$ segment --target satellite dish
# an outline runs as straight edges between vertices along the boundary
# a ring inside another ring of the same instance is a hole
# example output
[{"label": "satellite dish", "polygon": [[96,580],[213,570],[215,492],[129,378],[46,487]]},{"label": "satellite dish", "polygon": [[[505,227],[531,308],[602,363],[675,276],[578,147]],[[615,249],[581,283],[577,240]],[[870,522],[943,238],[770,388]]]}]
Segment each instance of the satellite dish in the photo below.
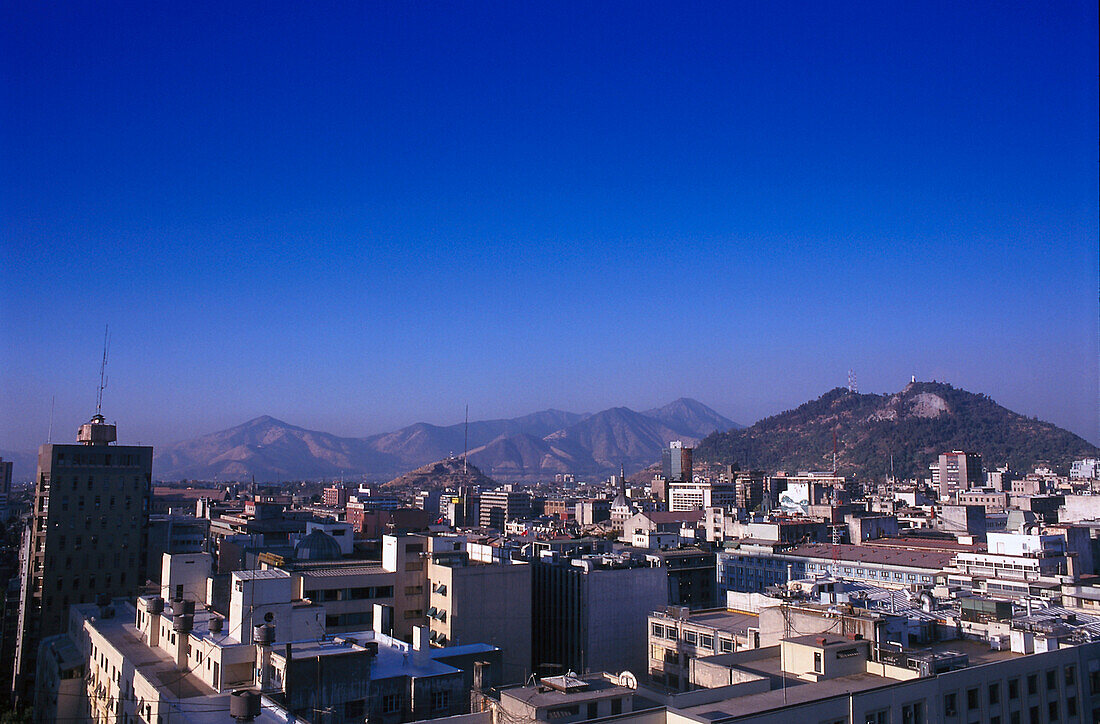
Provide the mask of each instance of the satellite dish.
[{"label": "satellite dish", "polygon": [[627,670],[620,673],[618,679],[619,686],[631,689],[638,689],[638,682],[636,676],[631,672]]}]

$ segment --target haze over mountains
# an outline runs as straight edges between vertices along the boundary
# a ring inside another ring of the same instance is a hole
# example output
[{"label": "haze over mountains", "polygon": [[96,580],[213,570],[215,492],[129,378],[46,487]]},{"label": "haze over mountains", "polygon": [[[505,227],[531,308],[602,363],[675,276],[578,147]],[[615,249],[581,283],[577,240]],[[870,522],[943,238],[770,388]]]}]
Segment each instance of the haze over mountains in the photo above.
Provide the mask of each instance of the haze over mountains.
[{"label": "haze over mountains", "polygon": [[[235,427],[157,449],[153,460],[157,479],[239,480],[253,477],[262,482],[299,479],[360,478],[383,480],[462,452],[466,432],[462,423],[443,427],[420,422],[393,432],[362,438],[348,438],[298,427],[265,415]],[[596,476],[618,470],[621,464],[630,472],[655,462],[666,443],[677,438],[692,443],[711,433],[739,426],[696,400],[681,399],[662,407],[638,413],[623,406],[588,415],[549,409],[518,418],[469,422],[469,461],[491,477],[506,480],[528,480],[564,472]]]}]

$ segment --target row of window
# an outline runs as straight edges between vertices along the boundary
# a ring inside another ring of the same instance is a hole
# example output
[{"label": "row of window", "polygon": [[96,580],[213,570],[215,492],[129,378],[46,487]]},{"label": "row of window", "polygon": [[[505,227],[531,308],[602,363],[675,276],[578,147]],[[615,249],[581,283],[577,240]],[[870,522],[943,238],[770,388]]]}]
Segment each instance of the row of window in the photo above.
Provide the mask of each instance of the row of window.
[{"label": "row of window", "polygon": [[304,591],[304,597],[315,603],[339,601],[373,599],[378,598],[394,598],[394,586],[389,586],[376,586],[333,589],[312,589]]}]

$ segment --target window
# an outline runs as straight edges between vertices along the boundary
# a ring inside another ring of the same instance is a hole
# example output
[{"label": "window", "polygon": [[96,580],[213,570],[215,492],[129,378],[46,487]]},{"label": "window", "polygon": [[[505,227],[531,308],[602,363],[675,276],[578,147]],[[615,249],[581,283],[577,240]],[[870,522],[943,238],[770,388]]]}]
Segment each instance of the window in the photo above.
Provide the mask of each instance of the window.
[{"label": "window", "polygon": [[586,709],[586,719],[593,719],[598,717],[598,702],[588,702]]},{"label": "window", "polygon": [[654,623],[652,626],[652,635],[659,638],[664,636],[664,628],[662,625]]},{"label": "window", "polygon": [[444,690],[432,692],[431,701],[432,711],[440,711],[449,707],[449,691]]},{"label": "window", "polygon": [[1029,696],[1037,694],[1038,688],[1038,679],[1036,674],[1031,674],[1027,676],[1027,692]]},{"label": "window", "polygon": [[399,702],[397,694],[384,694],[382,697],[382,707],[383,713],[394,713],[398,711]]},{"label": "window", "polygon": [[1048,703],[1048,721],[1052,723],[1058,721],[1059,713],[1058,701],[1052,701]]},{"label": "window", "polygon": [[696,632],[692,631],[685,631],[683,636],[684,640],[687,644],[695,645],[697,642],[697,637]]},{"label": "window", "polygon": [[1019,698],[1019,679],[1012,679],[1008,681],[1008,695],[1010,700],[1015,700]]},{"label": "window", "polygon": [[1048,690],[1057,690],[1057,672],[1054,668],[1046,672],[1046,686]]},{"label": "window", "polygon": [[957,694],[953,692],[944,695],[944,715],[947,717],[954,717],[958,715],[957,702]]},{"label": "window", "polygon": [[1071,665],[1067,665],[1064,669],[1064,682],[1066,687],[1075,685],[1076,681],[1076,677],[1075,666]]},{"label": "window", "polygon": [[815,651],[814,654],[814,671],[817,673],[823,673],[823,658],[821,652]]},{"label": "window", "polygon": [[611,715],[617,715],[622,713],[622,698],[617,698],[612,700],[611,701]]},{"label": "window", "polygon": [[699,644],[700,646],[709,650],[714,650],[714,639],[713,635],[704,634],[700,634],[699,639]]},{"label": "window", "polygon": [[883,709],[867,713],[865,717],[865,724],[889,724],[889,709]]},{"label": "window", "polygon": [[363,719],[366,713],[365,708],[365,700],[357,700],[353,701],[345,702],[345,718],[352,719]]},{"label": "window", "polygon": [[1067,717],[1077,716],[1077,710],[1076,697],[1071,696],[1066,698],[1066,713]]},{"label": "window", "polygon": [[1032,706],[1029,710],[1029,724],[1042,724],[1040,719],[1039,706]]},{"label": "window", "polygon": [[988,685],[988,700],[991,705],[999,703],[999,683],[994,682]]},{"label": "window", "polygon": [[924,706],[923,702],[913,702],[902,706],[902,724],[924,724]]}]

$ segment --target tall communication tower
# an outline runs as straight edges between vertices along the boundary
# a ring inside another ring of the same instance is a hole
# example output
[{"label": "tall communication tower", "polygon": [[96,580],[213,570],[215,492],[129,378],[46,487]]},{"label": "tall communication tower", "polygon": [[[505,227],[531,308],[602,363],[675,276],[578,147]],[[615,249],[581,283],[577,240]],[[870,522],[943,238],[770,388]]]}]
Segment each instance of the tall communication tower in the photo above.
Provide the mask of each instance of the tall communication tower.
[{"label": "tall communication tower", "polygon": [[107,378],[105,372],[108,359],[109,345],[109,325],[105,325],[105,334],[100,374],[100,381],[97,390],[96,413],[97,417],[101,415],[102,399],[103,392],[107,384]]},{"label": "tall communication tower", "polygon": [[849,369],[848,374],[848,391],[851,393],[858,393],[858,387],[857,383],[856,376],[854,369]]},{"label": "tall communication tower", "polygon": [[469,408],[467,403],[465,409],[464,440],[463,467],[463,476],[467,475],[467,465],[468,443],[468,430],[469,416],[468,412]]}]

